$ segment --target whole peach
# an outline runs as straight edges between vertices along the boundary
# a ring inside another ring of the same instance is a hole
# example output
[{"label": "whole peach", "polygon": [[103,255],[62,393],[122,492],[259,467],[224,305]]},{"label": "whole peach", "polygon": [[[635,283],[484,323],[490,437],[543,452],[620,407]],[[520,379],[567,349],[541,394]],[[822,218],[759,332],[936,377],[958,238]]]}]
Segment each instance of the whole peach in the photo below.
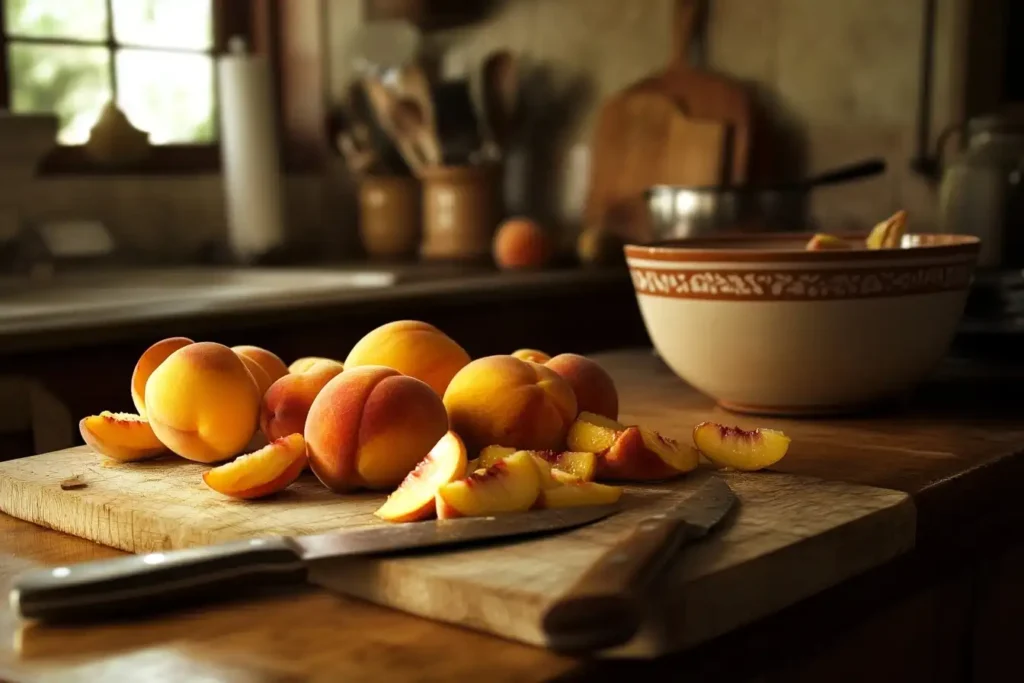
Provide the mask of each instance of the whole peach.
[{"label": "whole peach", "polygon": [[381,365],[347,368],[328,382],[314,399],[307,417],[304,431],[310,468],[327,487],[339,493],[361,488],[387,489],[396,487],[429,452],[448,430],[448,419],[441,399],[426,383]]},{"label": "whole peach", "polygon": [[264,394],[261,406],[260,427],[267,439],[271,441],[297,433],[301,435],[304,431],[307,415],[315,398],[328,382],[343,371],[342,363],[325,359],[320,359],[308,365],[304,371],[285,375],[274,382]]},{"label": "whole peach", "polygon": [[282,360],[276,354],[263,348],[255,346],[243,345],[232,347],[232,350],[236,353],[249,359],[257,364],[265,371],[270,383],[272,383],[281,377],[288,373],[288,368]]},{"label": "whole peach", "polygon": [[543,266],[551,256],[552,248],[551,241],[541,227],[533,220],[526,218],[513,218],[504,222],[495,233],[493,244],[493,257],[498,266],[504,269],[536,268]]},{"label": "whole peach", "polygon": [[463,348],[437,328],[425,322],[404,320],[385,324],[368,333],[353,347],[343,364],[348,369],[370,365],[377,365],[391,368],[403,374],[426,382],[439,396],[443,395],[452,377],[469,362],[470,358]]},{"label": "whole peach", "polygon": [[149,347],[140,357],[135,366],[131,380],[131,393],[133,401],[140,416],[146,417],[145,400],[145,388],[149,378],[155,369],[161,364],[173,353],[179,349],[194,343],[193,340],[183,337],[171,337],[157,342]]},{"label": "whole peach", "polygon": [[240,453],[247,445],[254,434],[258,423],[260,400],[256,385],[242,360],[228,347],[213,342],[200,342],[185,346],[174,352],[154,370],[145,387],[145,403],[150,424],[158,439],[174,452],[187,459],[208,463],[225,460]]},{"label": "whole peach", "polygon": [[498,445],[527,450],[562,450],[568,429],[577,413],[576,398],[570,385],[552,370],[544,366],[505,355],[496,355],[475,360],[460,370],[452,380],[444,396],[444,402],[452,429],[463,438],[470,452],[477,452],[487,445]]},{"label": "whole peach", "polygon": [[577,354],[565,353],[554,357],[545,363],[546,367],[554,371],[569,383],[575,394],[579,412],[585,411],[598,414],[613,420],[618,420],[618,396],[614,381],[605,369],[595,361]]}]

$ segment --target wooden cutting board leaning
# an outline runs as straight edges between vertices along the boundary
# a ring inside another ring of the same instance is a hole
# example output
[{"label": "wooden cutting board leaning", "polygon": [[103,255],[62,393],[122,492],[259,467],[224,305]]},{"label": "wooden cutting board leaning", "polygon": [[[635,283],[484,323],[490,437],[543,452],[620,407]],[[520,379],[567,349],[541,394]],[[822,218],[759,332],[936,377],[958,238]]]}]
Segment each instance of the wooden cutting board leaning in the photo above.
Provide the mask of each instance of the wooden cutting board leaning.
[{"label": "wooden cutting board leaning", "polygon": [[609,229],[627,239],[643,241],[649,238],[644,219],[643,192],[653,184],[705,186],[747,182],[753,124],[753,113],[750,95],[743,86],[731,79],[688,65],[686,58],[700,8],[699,0],[676,0],[673,30],[673,60],[665,70],[642,79],[609,99],[601,108],[591,141],[591,180],[586,209],[587,226]]},{"label": "wooden cutting board leaning", "polygon": [[[632,643],[611,654],[652,656],[694,645],[774,612],[887,561],[914,546],[915,512],[908,495],[900,492],[762,471],[754,474],[722,473],[739,499],[739,508],[706,538],[687,547],[659,583],[644,630]],[[308,474],[279,495],[254,503],[228,499],[204,487],[201,476],[205,466],[176,458],[117,465],[107,464],[86,446],[0,463],[0,512],[132,553],[175,549],[275,534],[296,535],[383,524],[372,515],[384,498],[382,494],[335,495]],[[313,566],[313,581],[336,591],[404,611],[541,646],[545,644],[540,618],[605,551],[633,530],[638,520],[690,495],[692,484],[687,478],[669,484],[627,487],[623,512],[592,526],[543,539],[429,554],[322,561]],[[75,487],[60,486],[73,479]]]}]

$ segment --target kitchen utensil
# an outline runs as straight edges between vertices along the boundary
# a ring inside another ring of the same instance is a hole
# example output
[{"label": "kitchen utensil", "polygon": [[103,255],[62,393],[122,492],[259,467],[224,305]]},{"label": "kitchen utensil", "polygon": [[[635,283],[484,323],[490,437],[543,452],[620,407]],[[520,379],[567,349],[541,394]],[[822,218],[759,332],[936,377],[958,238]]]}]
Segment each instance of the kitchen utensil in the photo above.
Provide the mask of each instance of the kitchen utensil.
[{"label": "kitchen utensil", "polygon": [[430,82],[422,68],[416,64],[408,64],[400,70],[397,76],[397,90],[404,98],[408,98],[417,103],[422,113],[422,123],[428,134],[437,140],[438,136],[437,120],[431,86]]},{"label": "kitchen utensil", "polygon": [[714,475],[704,473],[693,495],[671,508],[640,521],[626,539],[610,550],[584,574],[567,594],[548,610],[542,622],[550,645],[554,650],[581,653],[610,648],[629,642],[640,628],[644,615],[642,600],[649,597],[648,590],[683,545],[706,535],[735,506],[736,497],[725,481]]},{"label": "kitchen utensil", "polygon": [[159,605],[179,605],[208,596],[211,589],[246,591],[256,587],[304,580],[310,563],[322,559],[387,553],[417,549],[450,547],[480,541],[548,533],[575,528],[604,519],[616,511],[615,506],[594,506],[489,517],[433,521],[415,524],[380,526],[311,536],[258,538],[211,546],[119,558],[28,572],[16,579],[9,598],[14,610],[22,618],[43,621],[73,621],[143,611]]},{"label": "kitchen utensil", "polygon": [[707,236],[725,231],[796,231],[808,228],[805,215],[809,192],[815,188],[867,178],[883,173],[886,168],[885,159],[867,159],[813,176],[801,182],[770,186],[696,187],[692,186],[654,185],[646,193],[649,239],[660,240]]},{"label": "kitchen utensil", "polygon": [[720,121],[697,121],[685,117],[671,99],[655,91],[641,91],[613,102],[602,109],[592,142],[593,158],[600,160],[592,169],[589,208],[590,216],[598,216],[598,221],[587,226],[609,231],[632,240],[641,241],[647,238],[649,231],[646,225],[645,190],[657,184],[718,185],[723,179],[727,129]]},{"label": "kitchen utensil", "polygon": [[348,88],[347,105],[346,109],[353,126],[363,126],[369,131],[368,146],[376,152],[380,172],[395,175],[405,175],[410,174],[411,170],[392,139],[379,122],[362,81],[357,79],[352,82]]},{"label": "kitchen utensil", "polygon": [[[665,242],[647,246],[627,245],[625,252],[645,326],[659,354],[678,376],[729,410],[761,414],[806,415],[852,412],[903,396],[934,367],[948,349],[962,314],[979,247],[977,237],[957,235],[906,234],[899,249],[806,251],[809,234],[742,234]],[[867,235],[849,236],[863,241]]]},{"label": "kitchen utensil", "polygon": [[372,134],[368,126],[361,123],[355,123],[346,112],[339,108],[332,111],[328,118],[327,125],[328,136],[337,152],[342,156],[351,174],[357,178],[370,172],[379,171],[379,160],[376,149],[373,148]]},{"label": "kitchen utensil", "polygon": [[409,98],[392,99],[390,117],[396,134],[409,141],[423,165],[435,166],[441,163],[443,154],[437,139],[426,127],[424,113],[418,102]]},{"label": "kitchen utensil", "polygon": [[491,142],[495,144],[499,150],[507,150],[513,130],[517,112],[519,84],[519,70],[516,58],[507,50],[500,50],[490,54],[483,63],[482,84],[482,99],[484,118]]},{"label": "kitchen utensil", "polygon": [[437,118],[437,138],[442,152],[443,164],[448,165],[464,165],[470,163],[471,157],[481,149],[480,126],[473,103],[468,79],[444,81],[433,86],[432,92]]},{"label": "kitchen utensil", "polygon": [[[397,96],[391,92],[381,83],[375,79],[368,78],[362,82],[369,102],[373,109],[376,121],[392,141],[407,165],[415,174],[419,174],[428,162],[424,155],[424,151],[417,141],[421,126],[416,125],[409,127],[409,112],[395,106]],[[396,111],[400,116],[395,119]]]},{"label": "kitchen utensil", "polygon": [[941,232],[973,234],[981,238],[980,267],[990,269],[1018,269],[1024,266],[1024,109],[1012,109],[969,120],[966,126],[966,150],[942,167],[941,148],[952,133],[962,131],[960,126],[950,128],[941,139],[939,163],[942,173],[939,191],[939,222]]},{"label": "kitchen utensil", "polygon": [[[618,655],[651,656],[695,645],[763,617],[887,561],[914,545],[914,506],[905,493],[776,473],[719,472],[741,501],[736,516],[713,535],[682,552],[657,587],[657,599],[650,600],[650,624]],[[35,524],[134,553],[160,552],[260,537],[316,534],[383,524],[373,514],[386,498],[381,494],[336,495],[307,473],[273,500],[247,504],[209,491],[199,482],[209,466],[176,458],[157,459],[129,467],[111,467],[87,446],[0,462],[0,511]],[[574,533],[544,536],[511,546],[495,543],[438,553],[417,553],[317,561],[311,564],[309,581],[341,594],[386,607],[539,646],[548,644],[541,622],[548,608],[567,594],[582,575],[610,549],[630,534],[641,520],[673,506],[694,493],[692,476],[669,482],[626,487],[618,514]],[[686,395],[661,382],[665,395],[640,396],[637,383],[616,375],[624,403],[640,410],[645,422],[669,436],[684,437],[690,425],[707,417],[705,407],[678,398]],[[846,444],[846,426],[821,423],[823,444]],[[679,407],[677,414],[642,412],[663,399]],[[62,492],[59,483],[74,478],[85,486]],[[796,441],[792,455],[794,467],[801,462]],[[855,444],[844,453],[853,460],[858,456]],[[818,444],[802,441],[804,448],[821,450]],[[850,558],[848,562],[823,562],[832,557]]]}]

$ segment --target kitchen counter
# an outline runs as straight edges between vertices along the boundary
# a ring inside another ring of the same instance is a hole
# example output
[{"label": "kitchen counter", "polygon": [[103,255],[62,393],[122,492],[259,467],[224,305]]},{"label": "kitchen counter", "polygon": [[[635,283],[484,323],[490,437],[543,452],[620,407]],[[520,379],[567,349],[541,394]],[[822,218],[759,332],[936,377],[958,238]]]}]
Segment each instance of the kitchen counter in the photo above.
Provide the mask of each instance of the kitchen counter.
[{"label": "kitchen counter", "polygon": [[332,268],[200,268],[95,270],[60,274],[48,280],[34,281],[0,278],[0,354],[43,351],[121,342],[141,338],[150,341],[167,336],[305,323],[312,319],[374,311],[428,306],[442,302],[449,306],[485,305],[526,298],[547,297],[572,292],[600,298],[610,292],[632,292],[625,268],[567,268],[503,273],[487,267],[434,264],[392,266],[363,265]]},{"label": "kitchen counter", "polygon": [[[616,680],[645,678],[780,681],[1002,681],[1008,666],[1014,665],[1024,610],[1024,590],[1017,586],[1024,559],[1019,530],[1024,513],[1024,426],[1019,419],[1024,372],[950,361],[903,412],[854,418],[802,421],[743,417],[725,413],[673,376],[649,350],[615,352],[598,356],[619,383],[624,418],[682,437],[695,422],[710,418],[747,426],[781,427],[794,438],[791,451],[774,470],[900,490],[912,495],[918,516],[917,547],[912,553],[762,621],[677,656],[651,662],[586,662],[428,621],[311,589],[137,622],[82,628],[20,627],[6,608],[0,610],[0,676],[17,681],[48,677],[71,681],[138,680],[324,681],[347,680]],[[113,556],[117,552],[0,515],[0,588],[6,590],[13,575],[25,568]]]}]

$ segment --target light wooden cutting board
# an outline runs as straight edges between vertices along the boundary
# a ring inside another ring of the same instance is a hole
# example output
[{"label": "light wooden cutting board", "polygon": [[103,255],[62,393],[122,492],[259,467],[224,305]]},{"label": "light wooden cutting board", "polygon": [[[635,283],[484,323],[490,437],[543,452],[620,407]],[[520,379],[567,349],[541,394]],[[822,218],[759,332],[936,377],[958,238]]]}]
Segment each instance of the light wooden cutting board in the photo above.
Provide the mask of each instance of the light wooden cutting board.
[{"label": "light wooden cutting board", "polygon": [[[776,611],[901,554],[914,546],[915,511],[906,493],[771,473],[723,474],[741,501],[738,510],[708,538],[685,549],[658,589],[645,633],[615,655],[648,656],[696,644]],[[0,510],[13,516],[123,550],[138,552],[170,549],[271,534],[303,534],[380,523],[371,515],[384,497],[378,494],[339,496],[328,492],[309,473],[280,495],[257,502],[232,501],[206,488],[201,479],[202,465],[170,459],[124,465],[108,464],[85,446],[0,464]],[[671,484],[627,489],[624,511],[603,522],[562,535],[502,545],[415,556],[320,562],[313,569],[316,581],[347,594],[423,616],[543,646],[540,618],[545,609],[571,586],[578,576],[641,518],[690,494],[686,479]],[[62,491],[61,482],[76,475],[86,487]]]}]

